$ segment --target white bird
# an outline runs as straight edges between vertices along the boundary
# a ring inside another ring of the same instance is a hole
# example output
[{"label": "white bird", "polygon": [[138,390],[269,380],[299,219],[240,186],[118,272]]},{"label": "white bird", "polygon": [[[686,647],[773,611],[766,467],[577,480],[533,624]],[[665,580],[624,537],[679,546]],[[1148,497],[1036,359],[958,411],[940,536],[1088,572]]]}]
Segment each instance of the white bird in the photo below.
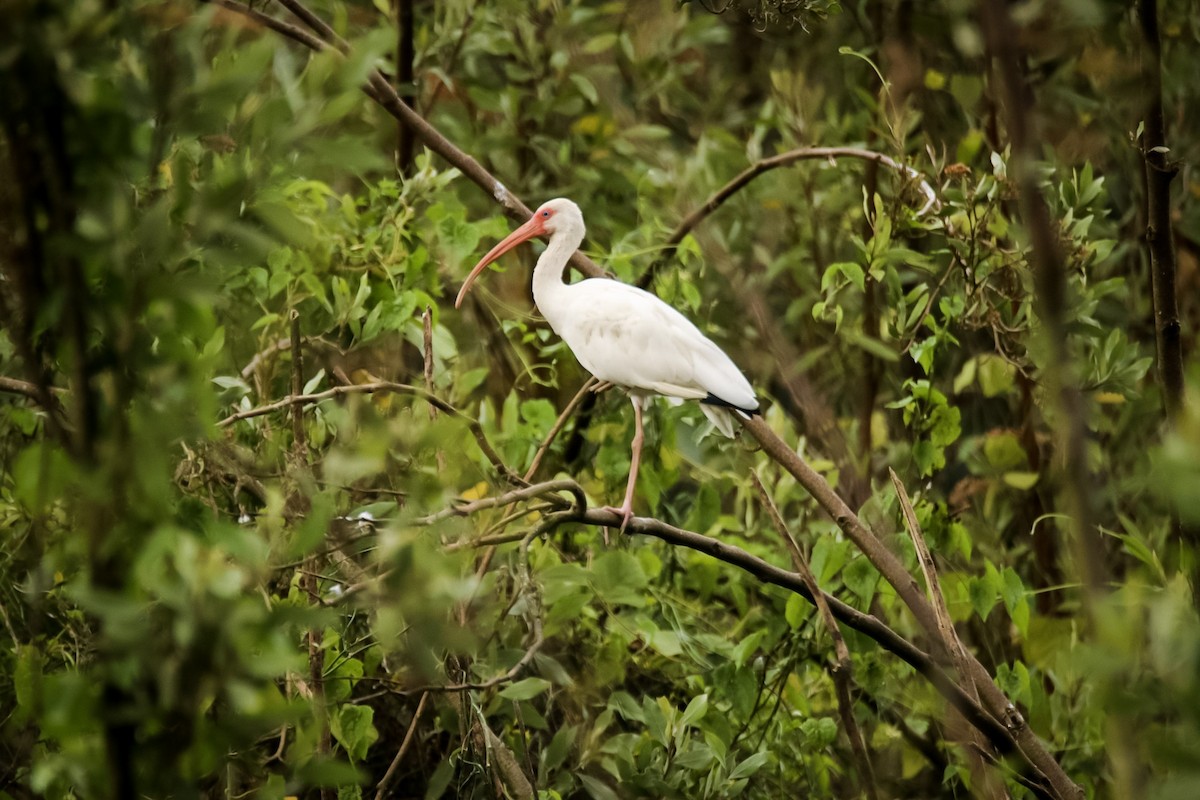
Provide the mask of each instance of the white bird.
[{"label": "white bird", "polygon": [[563,282],[568,260],[582,242],[586,231],[580,208],[569,199],[557,198],[542,204],[530,219],[491,249],[470,272],[454,303],[458,308],[475,280],[490,263],[515,246],[532,238],[549,236],[549,242],[534,268],[532,283],[535,304],[552,328],[568,345],[581,364],[600,381],[626,389],[635,411],[635,433],[631,446],[631,465],[623,506],[609,509],[622,517],[622,532],[632,516],[633,498],[643,440],[643,410],[652,395],[699,400],[704,413],[725,436],[734,436],[732,413],[750,417],[760,408],[751,385],[730,358],[682,314],[649,292],[614,280],[593,277],[573,284]]}]

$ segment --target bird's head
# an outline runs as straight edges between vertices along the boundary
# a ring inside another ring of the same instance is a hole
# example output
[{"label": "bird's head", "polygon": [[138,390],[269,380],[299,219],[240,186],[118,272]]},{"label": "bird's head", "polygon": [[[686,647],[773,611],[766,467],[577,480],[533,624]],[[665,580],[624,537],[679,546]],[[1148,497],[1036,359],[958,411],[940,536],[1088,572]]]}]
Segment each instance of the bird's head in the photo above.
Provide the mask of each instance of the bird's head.
[{"label": "bird's head", "polygon": [[490,250],[471,271],[464,283],[455,301],[455,308],[459,307],[473,283],[481,272],[501,255],[521,243],[533,238],[573,233],[582,239],[584,225],[581,211],[573,201],[565,198],[557,198],[548,201],[539,206],[528,220]]}]

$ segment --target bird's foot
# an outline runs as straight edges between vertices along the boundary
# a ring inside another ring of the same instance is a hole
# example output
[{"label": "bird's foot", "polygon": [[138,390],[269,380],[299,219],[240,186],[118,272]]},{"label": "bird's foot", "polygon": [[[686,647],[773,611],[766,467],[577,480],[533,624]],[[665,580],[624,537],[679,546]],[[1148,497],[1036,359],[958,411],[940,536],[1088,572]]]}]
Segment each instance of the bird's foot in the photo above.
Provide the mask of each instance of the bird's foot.
[{"label": "bird's foot", "polygon": [[607,381],[600,381],[589,390],[595,394],[599,394],[613,387],[614,383]]},{"label": "bird's foot", "polygon": [[[623,535],[633,515],[632,505],[630,505],[620,507],[606,506],[602,510],[610,512],[619,516],[622,521],[618,531]],[[604,527],[603,533],[605,544],[609,545],[608,532],[608,528]]]}]

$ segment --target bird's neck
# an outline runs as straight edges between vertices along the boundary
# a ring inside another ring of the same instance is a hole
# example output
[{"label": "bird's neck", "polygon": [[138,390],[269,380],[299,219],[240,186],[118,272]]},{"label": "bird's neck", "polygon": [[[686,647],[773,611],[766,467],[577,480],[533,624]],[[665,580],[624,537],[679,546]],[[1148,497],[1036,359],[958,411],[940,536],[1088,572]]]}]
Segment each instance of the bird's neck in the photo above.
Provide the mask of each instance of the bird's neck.
[{"label": "bird's neck", "polygon": [[532,285],[535,304],[554,330],[558,331],[562,315],[566,312],[565,297],[570,288],[564,281],[564,273],[569,259],[582,242],[583,232],[564,230],[552,235],[546,248],[538,260],[533,274]]}]

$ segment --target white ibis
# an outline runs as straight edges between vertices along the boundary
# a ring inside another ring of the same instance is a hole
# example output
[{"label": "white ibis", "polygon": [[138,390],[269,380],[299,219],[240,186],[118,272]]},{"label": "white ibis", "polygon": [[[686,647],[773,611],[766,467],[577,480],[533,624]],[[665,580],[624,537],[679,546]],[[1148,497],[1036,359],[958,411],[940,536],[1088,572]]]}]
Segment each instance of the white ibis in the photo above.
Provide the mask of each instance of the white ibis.
[{"label": "white ibis", "polygon": [[567,262],[585,237],[585,227],[580,208],[571,200],[560,198],[543,203],[529,220],[492,248],[473,268],[455,300],[458,308],[478,275],[501,254],[534,237],[549,236],[548,245],[538,260],[531,280],[535,304],[555,332],[564,339],[581,364],[601,382],[625,388],[634,407],[636,428],[631,447],[631,466],[622,507],[609,509],[622,517],[622,532],[632,516],[632,505],[643,440],[643,410],[649,398],[656,394],[671,398],[699,400],[707,417],[728,437],[734,434],[732,414],[753,415],[760,406],[751,386],[730,358],[679,312],[648,291],[613,280],[592,277],[570,285],[563,281]]}]

